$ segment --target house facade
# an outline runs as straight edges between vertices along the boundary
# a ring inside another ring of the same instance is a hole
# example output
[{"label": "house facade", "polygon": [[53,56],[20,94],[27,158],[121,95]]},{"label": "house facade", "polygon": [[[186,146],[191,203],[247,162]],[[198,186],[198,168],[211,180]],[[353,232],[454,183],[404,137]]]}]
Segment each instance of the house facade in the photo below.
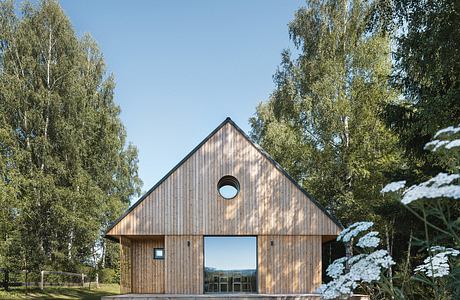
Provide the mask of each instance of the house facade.
[{"label": "house facade", "polygon": [[[323,208],[304,190],[267,154],[250,140],[247,135],[228,117],[209,135],[107,230],[106,237],[119,242],[120,248],[121,288],[123,293],[146,294],[190,294],[223,293],[294,294],[313,293],[321,283],[322,273],[322,244],[335,238],[342,229],[340,223]],[[210,237],[251,237],[255,244],[256,266],[254,272],[246,270],[214,270],[205,266],[206,258],[205,246]],[[234,193],[229,196],[221,191],[228,187]]]}]

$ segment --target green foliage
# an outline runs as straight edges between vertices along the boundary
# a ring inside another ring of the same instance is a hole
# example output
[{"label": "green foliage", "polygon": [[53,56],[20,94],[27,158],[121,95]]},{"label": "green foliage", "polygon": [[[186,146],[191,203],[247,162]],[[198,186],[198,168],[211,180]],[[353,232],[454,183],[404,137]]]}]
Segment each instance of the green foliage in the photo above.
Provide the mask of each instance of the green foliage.
[{"label": "green foliage", "polygon": [[13,1],[0,1],[0,175],[0,199],[2,206],[0,218],[0,267],[34,270],[46,268],[69,271],[75,271],[83,264],[96,266],[108,260],[113,251],[105,251],[107,246],[100,233],[129,205],[130,197],[139,193],[141,184],[137,171],[138,160],[136,147],[126,144],[126,133],[119,116],[120,109],[113,101],[114,77],[106,74],[103,58],[94,40],[88,34],[78,39],[69,21],[56,1],[46,0],[35,6],[27,2],[23,3],[20,16],[16,15]]},{"label": "green foliage", "polygon": [[[452,156],[432,154],[423,147],[438,129],[460,122],[460,7],[458,1],[447,0],[437,1],[394,0],[354,1],[312,0],[297,12],[289,26],[291,38],[300,54],[293,59],[288,51],[283,52],[281,65],[274,77],[276,88],[268,100],[258,106],[255,117],[251,118],[252,138],[264,148],[325,206],[336,214],[345,225],[362,220],[375,221],[379,231],[385,233],[385,245],[398,263],[384,285],[376,290],[371,286],[368,292],[377,291],[378,297],[411,298],[417,299],[425,295],[441,299],[444,295],[437,295],[433,286],[429,286],[413,279],[413,265],[423,262],[426,246],[424,235],[426,222],[402,207],[399,200],[379,195],[380,188],[387,182],[404,178],[410,183],[423,181],[442,171],[458,172],[458,165]],[[435,218],[432,225],[458,229],[452,222],[458,222],[458,203],[436,209],[437,202],[424,207],[428,217]],[[430,241],[458,248],[446,235],[433,232],[430,228]],[[454,218],[446,224],[438,217],[444,214]],[[452,287],[446,295],[459,295]],[[455,267],[451,274],[458,277],[458,271]]]},{"label": "green foliage", "polygon": [[422,1],[414,0],[380,0],[375,2],[374,12],[371,19],[373,28],[391,35],[395,43],[393,83],[403,91],[405,100],[397,105],[388,106],[386,114],[388,122],[400,136],[411,165],[411,176],[416,180],[421,180],[436,173],[444,167],[437,159],[423,150],[424,144],[429,141],[436,131],[460,121],[460,51],[460,3],[455,0]]},{"label": "green foliage", "polygon": [[92,300],[100,300],[104,296],[114,295],[119,294],[120,288],[118,284],[102,284],[98,290],[91,285],[91,289],[79,287],[47,287],[42,291],[38,288],[26,290],[25,288],[16,288],[9,292],[4,292],[0,290],[0,299],[29,299],[39,300],[58,299],[69,299]]},{"label": "green foliage", "polygon": [[104,283],[116,283],[120,282],[117,280],[119,279],[117,275],[116,270],[107,268],[105,268],[100,270],[99,271],[99,282]]},{"label": "green foliage", "polygon": [[292,175],[317,197],[322,204],[332,211],[346,224],[364,218],[382,222],[376,211],[386,206],[378,192],[387,179],[386,174],[401,164],[401,152],[397,145],[397,137],[386,126],[381,117],[387,104],[397,101],[397,92],[388,85],[391,72],[390,47],[389,36],[367,31],[367,17],[371,12],[371,6],[365,1],[322,1],[310,1],[305,8],[299,9],[289,26],[291,38],[300,52],[298,58],[292,59],[288,51],[283,52],[281,66],[274,77],[277,87],[268,101],[258,106],[256,116],[251,119],[252,129],[252,138],[271,154]]},{"label": "green foliage", "polygon": [[[389,194],[403,202],[409,211],[424,223],[424,231],[413,239],[413,244],[423,249],[423,263],[421,257],[407,257],[407,267],[400,270],[396,283],[400,285],[399,289],[403,295],[420,299],[458,299],[460,295],[460,206],[460,171],[460,127],[451,126],[438,132],[435,136],[435,140],[427,144],[425,149],[432,151],[433,155],[442,156],[442,160],[450,162],[452,173],[440,173],[434,177],[422,183],[394,191]],[[420,266],[414,269],[410,267],[412,262]],[[397,299],[404,299],[404,297],[397,297]]]}]

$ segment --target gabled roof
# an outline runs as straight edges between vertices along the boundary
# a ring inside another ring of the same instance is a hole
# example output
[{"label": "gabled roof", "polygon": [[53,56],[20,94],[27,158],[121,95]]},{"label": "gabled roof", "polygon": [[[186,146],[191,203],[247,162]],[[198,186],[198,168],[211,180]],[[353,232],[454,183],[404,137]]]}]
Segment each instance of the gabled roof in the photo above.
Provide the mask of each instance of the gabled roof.
[{"label": "gabled roof", "polygon": [[124,214],[111,224],[106,231],[104,237],[112,239],[114,238],[109,235],[107,235],[114,227],[144,201],[144,199],[154,191],[174,173],[179,168],[221,129],[227,124],[229,124],[235,128],[257,151],[270,161],[273,166],[277,169],[299,190],[341,229],[343,226],[337,218],[328,211],[311,195],[294,180],[273,158],[258,145],[253,142],[245,132],[228,117],[190,152],[161,179],[137,201],[130,207],[126,210]]}]

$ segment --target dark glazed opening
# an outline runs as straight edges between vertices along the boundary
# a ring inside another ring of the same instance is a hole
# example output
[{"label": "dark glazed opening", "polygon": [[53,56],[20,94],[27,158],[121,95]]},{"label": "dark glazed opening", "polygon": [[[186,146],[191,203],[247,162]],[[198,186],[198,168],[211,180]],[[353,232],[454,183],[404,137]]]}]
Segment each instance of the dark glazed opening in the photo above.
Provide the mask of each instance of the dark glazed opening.
[{"label": "dark glazed opening", "polygon": [[240,186],[239,182],[235,177],[228,175],[223,177],[218,181],[217,188],[220,195],[225,199],[232,199],[237,196],[238,192],[239,194]]}]

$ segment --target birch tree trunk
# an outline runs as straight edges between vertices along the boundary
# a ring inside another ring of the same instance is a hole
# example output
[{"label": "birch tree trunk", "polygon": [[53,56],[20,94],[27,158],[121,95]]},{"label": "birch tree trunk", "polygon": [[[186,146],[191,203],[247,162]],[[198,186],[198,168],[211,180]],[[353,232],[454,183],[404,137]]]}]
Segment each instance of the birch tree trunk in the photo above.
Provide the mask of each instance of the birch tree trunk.
[{"label": "birch tree trunk", "polygon": [[[45,118],[44,137],[45,143],[46,143],[48,136],[48,130],[50,117],[51,87],[51,70],[52,48],[52,29],[51,24],[49,28],[48,45],[47,57],[46,68],[46,76],[47,92],[48,96],[47,97],[47,101],[45,111]],[[45,166],[45,156],[43,152],[41,167],[42,172],[43,171]]]}]

